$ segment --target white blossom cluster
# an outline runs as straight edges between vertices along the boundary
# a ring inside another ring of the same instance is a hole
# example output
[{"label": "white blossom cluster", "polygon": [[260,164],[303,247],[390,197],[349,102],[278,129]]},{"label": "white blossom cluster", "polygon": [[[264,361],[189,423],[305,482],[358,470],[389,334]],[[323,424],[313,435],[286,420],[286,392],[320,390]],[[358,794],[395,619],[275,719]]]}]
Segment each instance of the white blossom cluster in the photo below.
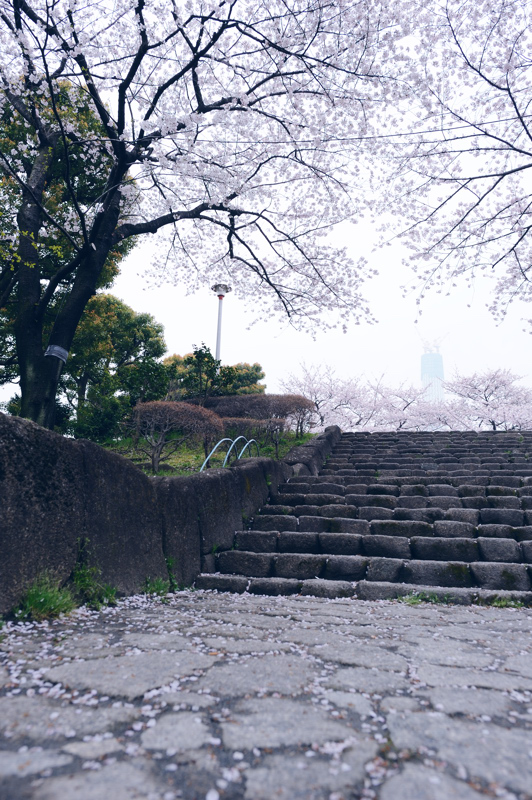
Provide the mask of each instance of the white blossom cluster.
[{"label": "white blossom cluster", "polygon": [[421,281],[422,293],[429,287],[450,294],[460,277],[470,284],[477,276],[494,279],[492,312],[500,319],[513,299],[532,300],[531,278],[532,255],[530,231],[532,220],[532,187],[529,170],[532,166],[532,131],[531,127],[532,73],[530,54],[532,43],[531,4],[525,0],[415,0],[397,5],[398,23],[402,29],[395,56],[401,63],[401,91],[394,106],[388,105],[373,121],[372,148],[378,164],[388,163],[388,179],[378,212],[384,215],[384,235],[388,240],[398,234],[411,250],[410,262]]},{"label": "white blossom cluster", "polygon": [[[360,286],[373,269],[332,244],[331,227],[342,220],[365,220],[367,207],[381,224],[388,240],[398,235],[412,248],[410,262],[425,288],[449,291],[460,277],[496,276],[492,312],[502,316],[512,298],[531,299],[530,266],[532,132],[530,127],[532,19],[528,0],[375,0],[253,0],[168,2],[164,0],[20,0],[0,0],[0,109],[12,115],[19,132],[1,131],[0,170],[25,199],[40,209],[44,236],[61,235],[73,250],[76,270],[92,248],[101,260],[116,245],[134,235],[157,234],[167,249],[154,248],[155,273],[191,288],[214,280],[231,283],[238,294],[252,297],[258,318],[271,306],[314,328],[322,312],[332,308],[357,320],[370,317]],[[43,194],[43,169],[56,176],[64,169],[64,192],[59,200]],[[16,213],[3,223],[6,246],[16,249]],[[101,187],[96,198],[83,190],[82,171]],[[1,184],[0,201],[16,211],[16,202]]]},{"label": "white blossom cluster", "polygon": [[292,374],[282,385],[284,391],[301,394],[313,402],[315,409],[311,422],[317,429],[336,424],[344,430],[407,431],[532,430],[532,389],[519,383],[520,377],[507,370],[496,369],[465,376],[458,376],[442,384],[444,398],[440,401],[429,400],[426,389],[405,384],[397,386],[386,385],[383,379],[369,380],[358,377],[342,379],[328,366],[309,367],[302,363],[299,374]]},{"label": "white blossom cluster", "polygon": [[[85,203],[72,180],[68,190],[68,208],[59,219],[46,219],[47,229],[59,226],[80,250],[88,240],[103,248],[102,221],[110,219],[113,198],[120,194],[121,214],[109,244],[114,245],[132,235],[163,232],[172,258],[156,257],[159,272],[190,287],[216,278],[232,284],[240,295],[252,295],[259,315],[272,300],[277,309],[314,324],[324,308],[362,319],[369,311],[359,292],[365,263],[354,264],[342,248],[335,248],[324,239],[332,224],[356,215],[356,188],[362,177],[358,147],[366,128],[368,111],[385,97],[392,68],[386,63],[396,33],[385,3],[317,0],[236,0],[230,3],[196,0],[173,4],[163,0],[24,1],[14,10],[10,0],[0,0],[0,28],[2,103],[15,110],[28,129],[28,142],[19,142],[2,157],[2,169],[21,184],[29,183],[44,141],[63,142],[70,160],[80,159],[89,173],[97,163],[104,185],[98,202]],[[72,110],[81,99],[89,105],[99,127],[87,133]],[[69,94],[68,114],[59,100],[60,92]]]}]

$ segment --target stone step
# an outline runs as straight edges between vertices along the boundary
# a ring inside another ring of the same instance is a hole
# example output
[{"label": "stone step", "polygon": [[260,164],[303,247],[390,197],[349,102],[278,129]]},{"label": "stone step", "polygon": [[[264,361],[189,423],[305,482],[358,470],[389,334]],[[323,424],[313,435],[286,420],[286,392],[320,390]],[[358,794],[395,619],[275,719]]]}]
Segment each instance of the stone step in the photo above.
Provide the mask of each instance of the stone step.
[{"label": "stone step", "polygon": [[375,458],[383,459],[388,458],[414,459],[433,458],[446,458],[456,460],[471,460],[475,461],[485,458],[500,457],[509,462],[532,460],[532,442],[525,446],[511,448],[511,452],[494,448],[476,447],[472,446],[461,450],[453,450],[431,446],[424,448],[417,448],[400,446],[384,448],[377,447],[364,450],[356,447],[339,452],[334,450],[330,457],[346,457],[353,460],[371,460]]},{"label": "stone step", "polygon": [[342,464],[347,462],[357,468],[372,468],[382,470],[406,467],[418,468],[422,464],[435,464],[437,469],[440,465],[443,470],[451,466],[461,467],[466,462],[468,466],[485,465],[492,469],[497,469],[500,465],[525,466],[531,463],[528,459],[522,458],[509,459],[502,456],[491,455],[474,459],[463,459],[444,457],[427,453],[422,456],[410,457],[402,457],[386,455],[380,457],[376,455],[370,458],[361,458],[353,457],[348,459],[344,458],[339,459],[330,458],[327,463],[329,467],[333,464]]},{"label": "stone step", "polygon": [[[375,508],[373,514],[358,517],[330,516],[316,513],[297,516],[283,513],[257,516],[253,525],[254,531],[279,532],[289,531],[296,532],[334,532],[405,536],[410,537],[416,535],[461,537],[473,535],[494,538],[512,538],[518,541],[526,541],[532,539],[532,525],[513,525],[481,522],[482,513],[473,509],[429,509],[413,510],[397,509],[392,512],[386,509]],[[322,507],[318,510],[329,512],[331,507]],[[386,512],[386,516],[379,516],[379,512]],[[313,510],[311,506],[303,510]],[[467,530],[475,533],[463,533]]]},{"label": "stone step", "polygon": [[357,555],[409,559],[447,561],[478,561],[532,564],[532,540],[517,541],[513,538],[496,538],[479,535],[474,527],[466,524],[442,522],[434,525],[433,535],[403,536],[373,533],[289,532],[238,532],[235,537],[235,549],[239,551],[274,554],[279,553],[296,553],[330,555]]},{"label": "stone step", "polygon": [[447,508],[506,509],[532,510],[532,495],[498,494],[467,494],[465,489],[460,497],[456,488],[447,486],[430,486],[426,487],[413,487],[413,491],[398,495],[394,494],[390,491],[382,494],[373,490],[355,494],[350,493],[352,487],[342,488],[346,493],[328,494],[322,491],[296,492],[281,492],[267,507],[310,505],[349,505],[359,507],[367,506],[389,508],[426,508],[430,507]]},{"label": "stone step", "polygon": [[216,569],[222,574],[234,574],[252,578],[286,578],[299,580],[320,579],[353,582],[364,580],[442,587],[483,588],[497,590],[530,591],[532,567],[526,564],[510,562],[480,562],[446,561],[418,559],[405,560],[398,558],[349,555],[321,555],[302,553],[258,553],[243,551],[225,551],[216,555]]},{"label": "stone step", "polygon": [[362,580],[358,582],[332,581],[317,579],[303,580],[276,578],[250,578],[239,576],[212,574],[200,574],[195,580],[195,588],[200,589],[226,592],[276,596],[283,595],[297,595],[321,597],[334,599],[351,597],[355,600],[372,600],[393,599],[405,597],[417,597],[435,602],[465,605],[475,604],[482,605],[490,605],[497,602],[520,603],[526,606],[532,604],[532,592],[497,590],[477,588],[441,587]]},{"label": "stone step", "polygon": [[532,478],[528,477],[496,475],[475,476],[469,474],[447,477],[442,481],[423,475],[417,477],[407,476],[402,478],[392,477],[388,481],[384,478],[372,478],[368,476],[323,476],[295,476],[279,488],[279,493],[284,494],[317,491],[314,487],[324,487],[319,490],[327,493],[327,485],[331,493],[331,486],[343,488],[344,492],[351,488],[354,493],[390,493],[396,495],[411,493],[427,494],[429,487],[438,485],[452,488],[455,487],[459,496],[467,496],[478,492],[482,494],[501,494],[532,495]]},{"label": "stone step", "polygon": [[499,483],[501,478],[523,478],[532,476],[532,468],[525,467],[512,470],[508,469],[493,470],[482,468],[474,469],[466,471],[462,468],[456,470],[440,471],[436,469],[425,469],[417,468],[385,470],[344,468],[336,470],[325,467],[320,472],[320,478],[352,477],[358,480],[363,477],[372,481],[381,480],[388,483],[394,478],[424,478],[428,476],[448,482],[455,478],[467,483],[468,476],[477,476],[491,478],[495,478],[495,483]]},{"label": "stone step", "polygon": [[304,580],[277,578],[249,578],[245,577],[214,574],[200,574],[195,580],[195,588],[238,593],[248,592],[252,594],[276,596],[283,595],[298,595],[331,598],[356,597],[356,584],[345,581],[334,581],[310,579]]},{"label": "stone step", "polygon": [[456,602],[478,602],[481,594],[513,592],[524,598],[532,594],[532,434],[447,433],[345,434],[327,459],[319,475],[296,475],[280,488],[253,521],[253,530],[236,533],[233,550],[210,556],[209,564],[219,572],[198,578],[201,588],[269,594],[305,594],[372,599],[426,591],[443,598],[452,593]]},{"label": "stone step", "polygon": [[469,502],[452,502],[445,498],[432,498],[428,501],[414,502],[417,498],[412,498],[410,502],[404,503],[394,508],[388,507],[383,503],[368,503],[364,505],[354,505],[342,503],[325,503],[318,505],[299,505],[291,506],[277,505],[267,506],[261,514],[255,518],[254,527],[259,530],[278,529],[276,519],[286,517],[286,530],[297,528],[299,517],[306,516],[342,517],[347,519],[386,520],[416,519],[409,512],[424,512],[430,516],[430,512],[434,512],[433,519],[444,519],[447,512],[452,512],[456,518],[476,524],[494,524],[520,527],[532,525],[532,510],[505,508],[481,507],[477,504]]}]

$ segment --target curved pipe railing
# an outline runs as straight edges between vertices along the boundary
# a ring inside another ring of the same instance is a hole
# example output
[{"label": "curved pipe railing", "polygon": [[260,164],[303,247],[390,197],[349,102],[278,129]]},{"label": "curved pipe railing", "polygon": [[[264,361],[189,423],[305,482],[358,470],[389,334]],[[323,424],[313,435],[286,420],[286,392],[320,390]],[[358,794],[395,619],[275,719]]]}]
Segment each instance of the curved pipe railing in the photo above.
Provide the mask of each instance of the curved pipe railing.
[{"label": "curved pipe railing", "polygon": [[238,441],[243,440],[247,443],[247,439],[245,436],[241,435],[236,438],[232,443],[229,449],[228,450],[224,461],[222,467],[225,467],[230,456],[231,452],[236,445]]},{"label": "curved pipe railing", "polygon": [[233,442],[233,440],[229,438],[223,438],[217,443],[206,458],[201,467],[199,471],[203,471],[210,459],[216,451],[220,445],[224,443],[225,442]]},{"label": "curved pipe railing", "polygon": [[243,448],[238,456],[238,459],[240,459],[246,449],[247,448],[251,446],[251,444],[255,443],[257,450],[257,457],[260,457],[260,451],[258,442],[254,439],[252,439],[247,441]]},{"label": "curved pipe railing", "polygon": [[[256,439],[250,439],[244,446],[240,452],[239,458],[242,458],[242,455],[246,447],[250,447],[254,442],[257,449],[257,459],[260,455],[259,444]],[[250,456],[251,454],[251,449],[250,451]]]},{"label": "curved pipe railing", "polygon": [[245,436],[240,436],[235,439],[225,438],[221,439],[213,448],[203,463],[199,471],[201,472],[204,470],[210,459],[214,454],[220,445],[226,442],[231,442],[231,445],[228,450],[222,466],[225,467],[231,452],[239,440],[244,440],[246,443],[238,456],[240,459],[247,447],[248,447],[254,442],[257,448],[257,455],[260,456],[259,446],[255,439],[247,440]]}]

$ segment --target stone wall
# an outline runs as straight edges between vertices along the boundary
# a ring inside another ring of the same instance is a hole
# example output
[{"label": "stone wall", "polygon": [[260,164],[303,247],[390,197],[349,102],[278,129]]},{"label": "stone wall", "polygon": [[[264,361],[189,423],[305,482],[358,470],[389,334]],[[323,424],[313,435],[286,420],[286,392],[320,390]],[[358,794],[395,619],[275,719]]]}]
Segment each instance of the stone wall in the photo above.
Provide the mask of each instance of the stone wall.
[{"label": "stone wall", "polygon": [[246,522],[293,472],[315,472],[325,459],[340,436],[339,428],[330,428],[303,447],[294,448],[283,462],[263,458],[245,459],[232,468],[211,470],[190,477],[150,478],[126,459],[111,453],[88,441],[67,439],[25,420],[0,414],[0,613],[6,613],[19,601],[25,590],[40,574],[49,573],[61,581],[69,580],[83,544],[90,562],[98,565],[102,572],[102,580],[116,587],[120,593],[130,594],[139,590],[147,577],[167,577],[166,557],[172,560],[174,574],[181,585],[190,585],[212,551],[231,548],[235,531],[242,530]]}]

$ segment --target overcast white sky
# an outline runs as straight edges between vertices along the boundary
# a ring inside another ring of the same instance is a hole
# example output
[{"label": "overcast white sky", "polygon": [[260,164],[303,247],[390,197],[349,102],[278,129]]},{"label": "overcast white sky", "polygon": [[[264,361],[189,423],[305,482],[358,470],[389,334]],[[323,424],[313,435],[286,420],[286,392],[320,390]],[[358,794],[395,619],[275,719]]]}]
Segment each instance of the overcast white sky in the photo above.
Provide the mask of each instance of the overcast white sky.
[{"label": "overcast white sky", "polygon": [[[292,372],[297,372],[300,363],[332,365],[341,377],[360,376],[367,378],[384,375],[391,384],[405,383],[420,384],[420,358],[424,350],[424,340],[431,342],[440,340],[446,378],[451,378],[455,371],[464,374],[495,368],[507,368],[524,377],[532,385],[532,368],[531,359],[532,337],[521,320],[529,309],[516,304],[502,324],[497,326],[486,307],[493,284],[479,279],[473,291],[458,286],[448,298],[434,293],[421,305],[422,315],[419,319],[415,293],[404,300],[400,288],[408,276],[408,270],[401,266],[402,249],[393,245],[369,257],[379,271],[379,277],[368,282],[365,292],[378,323],[354,325],[344,335],[340,330],[318,333],[314,341],[310,335],[293,330],[286,322],[275,317],[261,321],[248,329],[253,313],[253,301],[242,301],[230,293],[224,301],[221,359],[224,364],[259,361],[265,371],[268,392],[280,391],[280,381]],[[136,310],[148,312],[164,325],[168,352],[184,354],[203,341],[215,352],[218,300],[208,288],[186,297],[183,287],[167,285],[157,288],[148,288],[144,268],[151,259],[149,249],[155,244],[152,238],[133,252],[123,265],[122,273],[111,291]],[[353,257],[359,257],[360,230],[354,229],[346,244],[353,249]]]},{"label": "overcast white sky", "polygon": [[[478,280],[473,291],[460,286],[447,297],[433,293],[422,303],[422,317],[418,316],[415,293],[404,299],[400,288],[407,280],[409,272],[400,264],[404,253],[400,247],[394,245],[372,255],[366,250],[366,254],[380,275],[367,283],[365,292],[378,323],[351,325],[345,335],[338,330],[317,333],[314,341],[309,333],[299,333],[278,317],[263,320],[249,328],[253,315],[253,302],[240,300],[230,293],[224,301],[221,357],[223,363],[260,362],[266,374],[265,382],[269,392],[278,392],[283,378],[298,370],[300,363],[333,366],[339,376],[371,378],[384,375],[389,384],[406,383],[420,385],[420,361],[425,342],[440,341],[446,379],[450,379],[456,371],[463,374],[497,368],[507,368],[524,377],[524,383],[532,385],[532,337],[522,320],[531,309],[515,303],[503,324],[497,326],[486,307],[493,286],[486,279]],[[168,354],[191,352],[193,345],[205,342],[215,353],[218,300],[208,287],[187,297],[183,286],[166,284],[158,288],[151,287],[145,271],[152,260],[156,239],[151,237],[137,247],[123,263],[121,273],[111,291],[138,312],[147,312],[164,325]],[[362,238],[360,229],[354,228],[346,241],[355,258],[359,256]],[[8,399],[14,392],[13,387],[0,387],[0,400]]]}]

